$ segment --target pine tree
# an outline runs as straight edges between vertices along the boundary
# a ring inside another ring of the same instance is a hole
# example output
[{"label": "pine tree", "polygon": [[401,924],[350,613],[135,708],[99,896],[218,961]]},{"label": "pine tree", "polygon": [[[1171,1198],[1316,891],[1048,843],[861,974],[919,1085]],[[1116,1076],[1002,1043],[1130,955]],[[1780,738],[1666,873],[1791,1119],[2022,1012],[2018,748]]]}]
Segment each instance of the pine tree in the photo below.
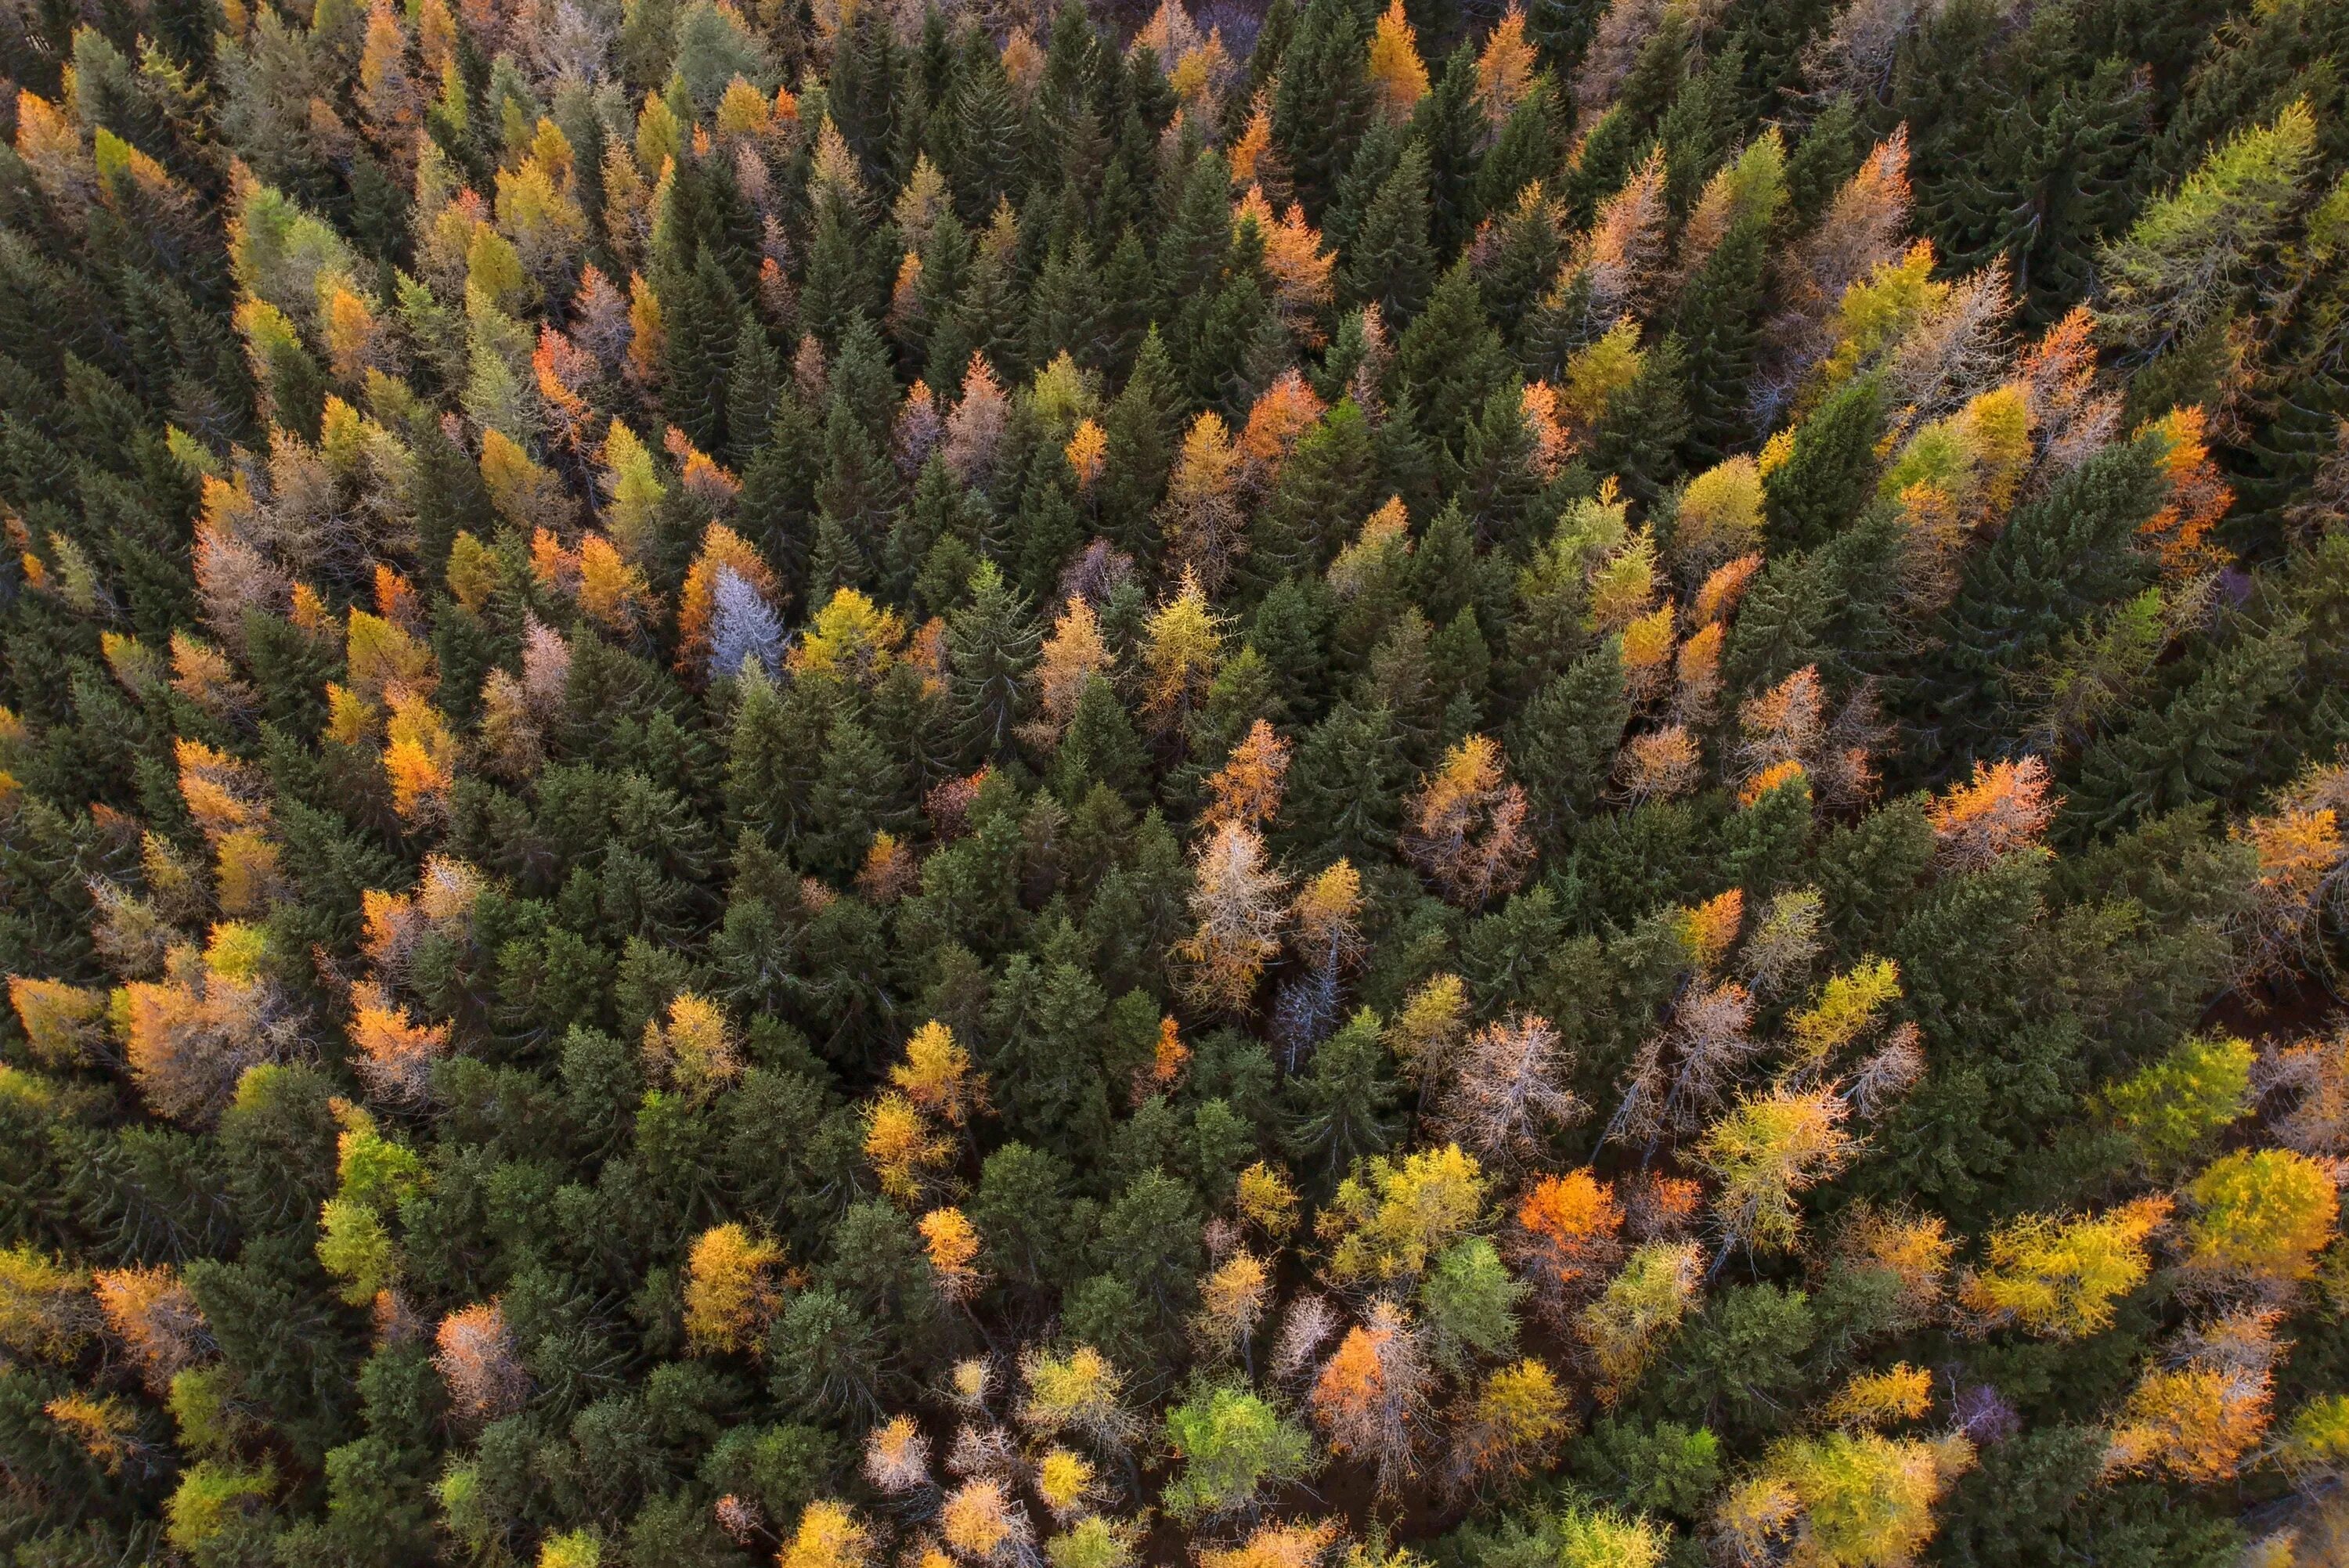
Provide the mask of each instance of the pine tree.
[{"label": "pine tree", "polygon": [[[1342,296],[1352,304],[1375,304],[1392,329],[1407,325],[1423,306],[1434,284],[1434,253],[1430,238],[1432,220],[1429,164],[1423,150],[1415,139],[1403,149],[1391,173],[1385,176],[1362,211],[1356,230],[1346,239]],[[1339,238],[1333,219],[1331,238]]]},{"label": "pine tree", "polygon": [[1309,217],[1319,213],[1335,191],[1348,152],[1371,118],[1373,101],[1368,75],[1368,19],[1343,0],[1309,0],[1283,49],[1273,101],[1274,133]]}]

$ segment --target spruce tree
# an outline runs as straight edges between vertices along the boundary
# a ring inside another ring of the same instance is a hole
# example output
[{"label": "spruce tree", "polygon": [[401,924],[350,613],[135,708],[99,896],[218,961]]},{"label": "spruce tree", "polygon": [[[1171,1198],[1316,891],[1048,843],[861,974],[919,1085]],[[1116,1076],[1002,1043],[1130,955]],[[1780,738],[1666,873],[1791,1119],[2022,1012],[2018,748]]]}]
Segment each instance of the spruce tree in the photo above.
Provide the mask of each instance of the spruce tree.
[{"label": "spruce tree", "polygon": [[1345,296],[1351,304],[1378,305],[1391,332],[1404,328],[1424,305],[1434,283],[1434,253],[1430,240],[1429,163],[1423,150],[1416,140],[1406,146],[1364,210],[1345,256]]}]

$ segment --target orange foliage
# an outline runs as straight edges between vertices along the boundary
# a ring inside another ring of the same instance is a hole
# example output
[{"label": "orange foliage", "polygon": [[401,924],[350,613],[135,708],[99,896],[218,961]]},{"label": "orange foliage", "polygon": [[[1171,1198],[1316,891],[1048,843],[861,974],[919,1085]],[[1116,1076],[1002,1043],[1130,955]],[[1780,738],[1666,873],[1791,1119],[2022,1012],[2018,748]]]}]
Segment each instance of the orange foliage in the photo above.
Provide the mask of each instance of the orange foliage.
[{"label": "orange foliage", "polygon": [[2209,536],[2233,502],[2234,492],[2224,481],[2205,441],[2206,415],[2199,406],[2173,409],[2149,427],[2168,443],[2162,466],[2168,490],[2163,505],[2138,530],[2158,552],[2165,575],[2176,581],[2224,564],[2230,556]]},{"label": "orange foliage", "polygon": [[1265,827],[1278,812],[1291,751],[1289,743],[1277,734],[1267,721],[1259,717],[1223,766],[1208,781],[1209,802],[1197,820],[1202,831],[1212,831],[1228,821],[1252,829]]},{"label": "orange foliage", "polygon": [[1143,1082],[1137,1086],[1136,1099],[1145,1099],[1149,1094],[1171,1091],[1178,1083],[1192,1054],[1187,1045],[1181,1039],[1177,1021],[1172,1014],[1163,1016],[1154,1046],[1152,1061],[1145,1070]]},{"label": "orange foliage", "polygon": [[2232,1478],[2264,1435],[2271,1414],[2273,1363],[2281,1350],[2272,1332],[2280,1315],[2269,1310],[2236,1313],[2186,1336],[2182,1365],[2148,1370],[2117,1416],[2103,1465],[2107,1475],[2152,1471],[2189,1484],[2210,1484]]},{"label": "orange foliage", "polygon": [[758,550],[724,524],[711,523],[705,532],[701,548],[686,576],[679,596],[678,668],[698,671],[709,655],[711,627],[720,571],[731,571],[771,606],[781,609],[781,589],[773,574]]},{"label": "orange foliage", "polygon": [[627,636],[654,616],[658,603],[641,568],[626,561],[610,540],[601,533],[590,533],[584,539],[576,554],[577,602],[582,611],[608,631],[617,635]]},{"label": "orange foliage", "polygon": [[427,1026],[411,1023],[408,1007],[394,1002],[379,982],[359,981],[351,986],[353,1011],[347,1032],[355,1054],[351,1065],[372,1094],[383,1099],[419,1103],[429,1092],[431,1065],[448,1052],[450,1026],[445,1023]]},{"label": "orange foliage", "polygon": [[529,1392],[529,1380],[497,1300],[460,1308],[444,1318],[437,1329],[434,1365],[447,1385],[452,1407],[460,1418],[474,1425],[485,1424],[518,1408]]},{"label": "orange foliage", "polygon": [[1417,1429],[1423,1417],[1429,1377],[1413,1332],[1395,1304],[1381,1300],[1372,1305],[1367,1321],[1350,1329],[1323,1366],[1309,1396],[1309,1407],[1334,1450],[1375,1464],[1381,1491],[1392,1493],[1413,1470]]},{"label": "orange foliage", "polygon": [[1622,1253],[1623,1210],[1615,1198],[1612,1184],[1597,1180],[1588,1167],[1559,1175],[1543,1175],[1526,1191],[1502,1239],[1509,1259],[1536,1288],[1532,1300],[1535,1309],[1562,1321],[1599,1289]]},{"label": "orange foliage", "polygon": [[1255,400],[1239,440],[1239,449],[1251,472],[1268,485],[1276,478],[1301,436],[1321,418],[1326,407],[1293,367],[1285,371]]},{"label": "orange foliage", "polygon": [[1526,36],[1526,17],[1521,5],[1513,3],[1489,36],[1477,62],[1478,97],[1494,129],[1498,129],[1532,90],[1537,62],[1536,48]]},{"label": "orange foliage", "polygon": [[1081,493],[1089,490],[1104,469],[1107,444],[1106,432],[1098,422],[1089,417],[1080,420],[1064,449],[1064,458]]},{"label": "orange foliage", "polygon": [[1402,847],[1406,856],[1454,902],[1473,908],[1517,887],[1528,871],[1535,849],[1526,825],[1526,801],[1521,787],[1504,781],[1500,748],[1489,738],[1478,734],[1455,744],[1411,803]]},{"label": "orange foliage", "polygon": [[2059,803],[2049,796],[2050,776],[2043,759],[2028,756],[2021,760],[1986,765],[1977,760],[1971,783],[1953,785],[1928,804],[1927,814],[1945,864],[1961,872],[1984,869],[2013,851],[2037,845]]},{"label": "orange foliage", "polygon": [[1043,641],[1036,676],[1039,713],[1021,729],[1022,736],[1040,747],[1056,746],[1074,716],[1092,678],[1110,671],[1112,657],[1101,635],[1098,620],[1089,602],[1071,594],[1049,636]]},{"label": "orange foliage", "polygon": [[155,1391],[166,1389],[174,1375],[201,1359],[211,1348],[211,1337],[201,1310],[172,1265],[135,1265],[96,1272],[93,1280],[96,1300],[110,1332],[122,1341],[139,1365],[143,1380]]},{"label": "orange foliage", "polygon": [[[1244,222],[1253,222],[1262,240],[1264,271],[1273,284],[1275,304],[1287,327],[1309,346],[1318,346],[1325,340],[1315,315],[1334,297],[1332,275],[1336,256],[1324,249],[1320,232],[1307,222],[1300,205],[1293,201],[1277,221],[1261,188],[1252,184],[1234,211],[1235,230]],[[1293,368],[1284,373],[1281,381],[1296,380],[1305,397],[1312,398]]]}]

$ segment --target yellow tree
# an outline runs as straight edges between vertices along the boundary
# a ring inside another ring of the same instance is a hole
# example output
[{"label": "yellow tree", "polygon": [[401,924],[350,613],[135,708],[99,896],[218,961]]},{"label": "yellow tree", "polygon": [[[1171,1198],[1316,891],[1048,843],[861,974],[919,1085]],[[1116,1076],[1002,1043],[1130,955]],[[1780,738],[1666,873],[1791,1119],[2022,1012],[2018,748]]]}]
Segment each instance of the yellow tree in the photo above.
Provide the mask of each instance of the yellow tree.
[{"label": "yellow tree", "polygon": [[1124,1407],[1125,1377],[1107,1357],[1089,1345],[1079,1344],[1062,1355],[1040,1348],[1022,1353],[1019,1367],[1029,1392],[1016,1412],[1019,1422],[1047,1438],[1073,1431],[1102,1449],[1122,1449],[1140,1435],[1141,1422]]},{"label": "yellow tree", "polygon": [[1884,1370],[1857,1372],[1820,1408],[1823,1418],[1850,1428],[1874,1428],[1922,1418],[1931,1406],[1931,1374],[1902,1361]]},{"label": "yellow tree", "polygon": [[1832,976],[1808,1006],[1789,1016],[1786,1027],[1791,1038],[1792,1067],[1797,1079],[1816,1078],[1833,1059],[1876,1026],[1884,1008],[1902,996],[1897,965],[1888,959],[1869,956],[1839,975]]},{"label": "yellow tree", "polygon": [[2215,1161],[2184,1190],[2193,1212],[2185,1227],[2186,1268],[2194,1274],[2248,1280],[2265,1288],[2286,1289],[2314,1275],[2316,1255],[2338,1234],[2339,1200],[2333,1176],[2323,1164],[2292,1150],[2271,1149],[2234,1152]]},{"label": "yellow tree", "polygon": [[828,1499],[809,1503],[779,1555],[779,1568],[866,1568],[872,1560],[874,1542],[871,1532],[846,1505]]},{"label": "yellow tree", "polygon": [[1199,413],[1184,438],[1158,515],[1171,562],[1196,580],[1201,590],[1209,596],[1221,590],[1245,544],[1244,521],[1238,496],[1241,457],[1223,420],[1212,411]]},{"label": "yellow tree", "polygon": [[1546,1363],[1536,1357],[1529,1357],[1496,1369],[1481,1385],[1452,1436],[1448,1479],[1457,1487],[1494,1475],[1526,1476],[1544,1464],[1574,1427],[1568,1394]]},{"label": "yellow tree", "polygon": [[1723,1249],[1741,1243],[1758,1251],[1783,1251],[1794,1246],[1799,1225],[1798,1194],[1837,1173],[1857,1153],[1858,1142],[1842,1130],[1849,1108],[1831,1091],[1803,1092],[1783,1087],[1760,1096],[1748,1096],[1707,1130],[1696,1150],[1698,1160],[1721,1182],[1713,1199],[1715,1217],[1723,1233]]},{"label": "yellow tree", "polygon": [[2230,835],[2255,853],[2259,871],[2247,904],[2236,916],[2239,983],[2283,976],[2323,957],[2322,922],[2328,910],[2340,908],[2349,889],[2349,840],[2342,831],[2341,807],[2349,804],[2349,770],[2334,768],[2306,775],[2278,800],[2276,811],[2252,816]]},{"label": "yellow tree", "polygon": [[1415,106],[1429,92],[1430,77],[1416,46],[1415,34],[1405,15],[1402,0],[1392,0],[1377,23],[1370,48],[1369,75],[1380,111],[1392,122],[1400,124],[1409,119]]},{"label": "yellow tree", "polygon": [[907,1040],[905,1060],[890,1068],[890,1081],[917,1109],[956,1127],[963,1126],[972,1114],[987,1109],[987,1079],[975,1068],[969,1053],[956,1039],[950,1027],[940,1021],[929,1020]]},{"label": "yellow tree", "polygon": [[1369,1283],[1414,1279],[1423,1273],[1434,1253],[1477,1224],[1482,1218],[1488,1183],[1477,1161],[1455,1144],[1408,1153],[1398,1162],[1379,1155],[1359,1161],[1317,1219],[1317,1233],[1329,1246],[1330,1273],[1340,1281]]},{"label": "yellow tree", "polygon": [[1984,1326],[2013,1324],[2045,1338],[2070,1339],[2099,1332],[2113,1321],[2116,1301],[2143,1282],[2151,1267],[2147,1243],[2170,1213],[2168,1198],[2144,1198],[2094,1217],[2024,1216],[1991,1234],[1983,1265],[1961,1280],[1959,1303]]},{"label": "yellow tree", "polygon": [[1284,1172],[1261,1159],[1244,1170],[1236,1181],[1235,1208],[1237,1214],[1276,1242],[1284,1240],[1296,1226],[1301,1202],[1297,1191]]},{"label": "yellow tree", "polygon": [[1144,715],[1157,734],[1180,734],[1195,708],[1205,700],[1215,677],[1222,646],[1222,632],[1209,606],[1201,578],[1186,565],[1180,577],[1176,593],[1159,606],[1145,624],[1142,654]]},{"label": "yellow tree", "polygon": [[1413,992],[1383,1032],[1382,1038],[1406,1078],[1430,1089],[1449,1077],[1458,1047],[1466,1036],[1469,1008],[1465,986],[1458,975],[1446,973],[1431,977]]},{"label": "yellow tree", "polygon": [[1673,522],[1670,544],[1671,555],[1684,582],[1697,582],[1726,562],[1759,547],[1763,524],[1763,478],[1754,457],[1740,455],[1728,459],[1692,479],[1685,489]]},{"label": "yellow tree", "polygon": [[648,1066],[660,1077],[697,1101],[704,1100],[732,1084],[743,1071],[735,1035],[718,1004],[690,992],[679,992],[669,1003],[666,1022],[647,1020],[643,1036],[643,1049]]},{"label": "yellow tree", "polygon": [[880,1094],[867,1110],[863,1151],[874,1169],[884,1193],[907,1205],[917,1200],[930,1176],[951,1161],[955,1151],[952,1140],[937,1134],[919,1109],[905,1095],[894,1090]]},{"label": "yellow tree", "polygon": [[864,1477],[879,1491],[889,1496],[901,1496],[919,1491],[930,1483],[930,1453],[928,1441],[911,1415],[901,1414],[874,1428],[867,1436],[864,1469]]},{"label": "yellow tree", "polygon": [[724,1353],[756,1353],[780,1298],[774,1274],[783,1258],[781,1247],[734,1222],[707,1229],[696,1241],[689,1253],[684,1294],[684,1322],[689,1341],[698,1349]]},{"label": "yellow tree", "polygon": [[1526,17],[1522,5],[1513,3],[1491,32],[1477,61],[1478,96],[1493,129],[1497,132],[1533,88],[1538,61],[1535,48],[1526,36]]},{"label": "yellow tree", "polygon": [[1195,1336],[1214,1354],[1227,1355],[1246,1349],[1271,1302],[1272,1278],[1265,1261],[1242,1248],[1216,1265],[1200,1283],[1200,1305],[1191,1323]]},{"label": "yellow tree", "polygon": [[211,1334],[200,1308],[173,1265],[162,1264],[98,1271],[93,1279],[95,1299],[109,1331],[129,1349],[149,1387],[159,1392],[168,1389],[174,1376],[202,1359],[211,1348]]},{"label": "yellow tree", "polygon": [[36,1361],[67,1363],[88,1340],[98,1323],[89,1295],[90,1276],[22,1242],[0,1252],[0,1343],[13,1357]]},{"label": "yellow tree", "polygon": [[13,975],[8,977],[9,996],[34,1060],[48,1068],[67,1068],[86,1062],[89,1049],[103,1039],[108,997],[102,990],[76,986],[62,981],[36,979]]},{"label": "yellow tree", "polygon": [[1241,1542],[1229,1547],[1204,1549],[1199,1554],[1200,1568],[1316,1568],[1345,1535],[1341,1525],[1333,1520],[1278,1522],[1259,1525]]},{"label": "yellow tree", "polygon": [[1713,1516],[1715,1540],[1725,1561],[1747,1568],[1793,1562],[1821,1568],[1906,1568],[1939,1528],[1933,1509],[1974,1461],[1972,1446],[1957,1435],[1929,1441],[1895,1439],[1864,1429],[1781,1440],[1767,1451],[1754,1474],[1724,1493]]},{"label": "yellow tree", "polygon": [[1577,1335],[1588,1350],[1595,1375],[1597,1397],[1602,1405],[1613,1406],[1633,1385],[1667,1336],[1677,1329],[1698,1297],[1701,1264],[1699,1250],[1694,1242],[1656,1240],[1638,1248],[1597,1299],[1586,1305],[1576,1321]]},{"label": "yellow tree", "polygon": [[959,1208],[941,1207],[923,1215],[917,1225],[942,1295],[954,1302],[967,1301],[980,1286],[983,1278],[976,1264],[980,1250],[980,1239],[975,1227]]}]

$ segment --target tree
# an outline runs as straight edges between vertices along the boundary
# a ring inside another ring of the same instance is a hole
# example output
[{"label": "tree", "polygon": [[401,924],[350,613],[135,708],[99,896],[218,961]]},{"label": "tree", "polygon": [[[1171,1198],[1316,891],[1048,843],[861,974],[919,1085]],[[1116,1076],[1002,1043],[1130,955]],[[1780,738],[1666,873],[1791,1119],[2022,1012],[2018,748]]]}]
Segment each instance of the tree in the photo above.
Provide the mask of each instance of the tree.
[{"label": "tree", "polygon": [[1267,1488],[1300,1478],[1309,1471],[1312,1451],[1310,1438],[1257,1395],[1233,1383],[1210,1383],[1166,1412],[1164,1435],[1180,1468],[1163,1493],[1167,1509],[1181,1520],[1210,1520],[1242,1511],[1257,1503]]},{"label": "tree", "polygon": [[1794,1196],[1847,1167],[1859,1147],[1841,1126],[1849,1112],[1833,1094],[1798,1094],[1780,1088],[1768,1096],[1749,1097],[1706,1131],[1697,1154],[1723,1184],[1712,1202],[1723,1226],[1724,1252],[1738,1241],[1761,1252],[1792,1246],[1798,1222]]},{"label": "tree", "polygon": [[437,1329],[434,1365],[446,1383],[451,1405],[460,1418],[476,1426],[484,1425],[516,1409],[529,1392],[530,1377],[523,1366],[499,1303],[494,1301],[472,1305],[447,1315]]},{"label": "tree", "polygon": [[1371,40],[1368,69],[1374,100],[1380,113],[1393,121],[1404,121],[1429,88],[1429,76],[1417,50],[1415,36],[1399,4],[1392,4],[1380,17]]},{"label": "tree", "polygon": [[1533,1357],[1495,1370],[1485,1380],[1454,1435],[1451,1467],[1461,1483],[1491,1475],[1525,1476],[1544,1461],[1570,1430],[1566,1394],[1546,1363]]},{"label": "tree", "polygon": [[751,1353],[763,1344],[767,1325],[777,1305],[778,1293],[771,1273],[783,1259],[781,1247],[755,1236],[740,1224],[724,1224],[706,1230],[695,1242],[688,1261],[684,1318],[688,1337],[699,1348],[725,1353]]},{"label": "tree", "polygon": [[981,563],[969,581],[969,601],[948,618],[947,635],[949,692],[957,713],[957,734],[966,758],[976,759],[1003,759],[1010,757],[1040,639],[1022,598],[990,562]]},{"label": "tree", "polygon": [[1425,150],[1415,140],[1408,144],[1367,201],[1346,249],[1341,291],[1345,300],[1376,309],[1382,322],[1406,326],[1425,304],[1435,280],[1435,261],[1430,240],[1429,170]]},{"label": "tree", "polygon": [[2231,1037],[2195,1036],[2184,1040],[2169,1053],[2106,1089],[2103,1097],[2114,1118],[2149,1169],[2163,1172],[2185,1161],[2221,1129],[2243,1117],[2250,1109],[2255,1053],[2246,1042]]},{"label": "tree", "polygon": [[1097,1350],[1081,1344],[1062,1357],[1038,1350],[1022,1354],[1020,1374],[1029,1387],[1029,1396],[1019,1410],[1019,1421],[1040,1433],[1054,1436],[1072,1431],[1101,1449],[1116,1450],[1139,1436],[1139,1422],[1123,1406],[1124,1377]]},{"label": "tree", "polygon": [[1521,883],[1533,849],[1526,826],[1526,800],[1521,786],[1503,781],[1499,748],[1486,736],[1472,736],[1453,747],[1410,805],[1410,823],[1403,839],[1404,852],[1450,899],[1474,908]]},{"label": "tree", "polygon": [[1583,1309],[1576,1322],[1577,1335],[1588,1347],[1599,1377],[1597,1393],[1603,1406],[1620,1401],[1660,1348],[1660,1342],[1678,1328],[1699,1295],[1700,1253],[1693,1242],[1651,1241],[1636,1249],[1600,1295]]},{"label": "tree", "polygon": [[2187,1267],[2192,1271],[2278,1284],[2306,1279],[2315,1271],[2314,1257],[2336,1234],[2339,1205],[2335,1187],[2323,1169],[2306,1156],[2286,1149],[2238,1151],[2218,1160],[2184,1189],[2195,1212],[2186,1224]]},{"label": "tree", "polygon": [[1212,410],[1197,415],[1182,442],[1156,521],[1172,559],[1210,596],[1222,589],[1245,545],[1237,491],[1240,455],[1221,418]]},{"label": "tree", "polygon": [[1488,1183],[1478,1162],[1455,1145],[1408,1153],[1397,1161],[1377,1155],[1359,1161],[1317,1220],[1317,1232],[1330,1246],[1330,1267],[1340,1280],[1411,1281],[1423,1273],[1437,1252],[1481,1220]]},{"label": "tree", "polygon": [[1911,1559],[1939,1527],[1932,1510],[1975,1460],[1973,1447],[1960,1436],[1930,1442],[1888,1439],[1873,1432],[1834,1433],[1816,1439],[1788,1439],[1769,1449],[1755,1474],[1725,1493],[1713,1516],[1714,1531],[1733,1562],[1766,1563],[1789,1547],[1809,1560],[1843,1568],[1886,1568]]},{"label": "tree", "polygon": [[1368,1461],[1375,1467],[1381,1492],[1392,1494],[1414,1472],[1418,1429],[1424,1419],[1429,1375],[1414,1328],[1393,1303],[1374,1303],[1366,1323],[1352,1327],[1321,1367],[1310,1395],[1311,1408],[1333,1450]]},{"label": "tree", "polygon": [[2273,1336],[2274,1313],[2252,1311],[2232,1314],[2187,1336],[2176,1367],[2147,1370],[2119,1411],[2102,1465],[2106,1475],[2151,1470],[2187,1481],[2220,1481],[2235,1474],[2268,1428],[2272,1395],[2271,1366],[2279,1351]]},{"label": "tree", "polygon": [[1289,879],[1268,865],[1263,841],[1254,830],[1234,820],[1219,825],[1194,853],[1195,880],[1189,902],[1195,926],[1193,934],[1177,946],[1177,956],[1189,966],[1185,984],[1195,1005],[1210,1010],[1238,1014],[1247,1008],[1266,966],[1279,951],[1278,930],[1287,913],[1283,898]]},{"label": "tree", "polygon": [[2050,1216],[2025,1216],[1992,1235],[1984,1267],[1962,1280],[1958,1298],[1967,1309],[1992,1322],[2012,1322],[2039,1335],[2067,1339],[2097,1332],[2112,1322],[2115,1300],[2142,1283],[2151,1264],[2144,1243],[2169,1212],[2168,1200],[2145,1198],[2099,1216],[2065,1222]]},{"label": "tree", "polygon": [[2140,359],[2156,356],[2207,325],[2231,304],[2237,291],[2251,281],[2279,239],[2315,152],[2315,126],[2307,103],[2292,101],[2267,126],[2247,128],[2211,153],[2175,192],[2144,211],[2126,236],[2106,247],[2099,260],[2110,304],[2103,318],[2109,335]]},{"label": "tree", "polygon": [[1586,1168],[1563,1174],[1540,1176],[1526,1188],[1502,1238],[1508,1257],[1535,1287],[1535,1309],[1556,1323],[1568,1322],[1578,1306],[1602,1288],[1621,1255],[1624,1215],[1610,1183],[1599,1181]]},{"label": "tree", "polygon": [[1538,1161],[1554,1134],[1588,1115],[1588,1109],[1566,1085],[1572,1060],[1555,1025],[1537,1015],[1516,1014],[1472,1034],[1461,1050],[1449,1085],[1439,1101],[1444,1127],[1469,1148],[1493,1162]]}]

